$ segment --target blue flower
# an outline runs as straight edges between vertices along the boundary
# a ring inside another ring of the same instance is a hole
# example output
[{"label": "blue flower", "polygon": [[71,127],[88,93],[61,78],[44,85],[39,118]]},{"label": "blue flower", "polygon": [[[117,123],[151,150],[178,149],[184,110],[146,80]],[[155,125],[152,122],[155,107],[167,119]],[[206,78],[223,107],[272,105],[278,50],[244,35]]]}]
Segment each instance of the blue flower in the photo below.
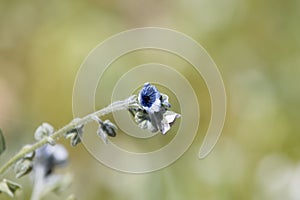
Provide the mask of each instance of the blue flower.
[{"label": "blue flower", "polygon": [[150,113],[159,112],[161,107],[161,102],[160,97],[161,99],[161,95],[158,91],[155,86],[154,86],[149,83],[145,83],[142,89],[139,94],[138,99],[138,100],[140,104],[146,111]]},{"label": "blue flower", "polygon": [[168,96],[159,92],[154,86],[149,83],[145,83],[143,87],[138,96],[138,104],[136,108],[129,109],[130,113],[135,117],[135,120],[142,129],[146,129],[152,132],[160,131],[162,134],[166,134],[170,129],[176,119],[180,117],[180,114],[173,112],[168,110],[171,106],[168,101]]}]

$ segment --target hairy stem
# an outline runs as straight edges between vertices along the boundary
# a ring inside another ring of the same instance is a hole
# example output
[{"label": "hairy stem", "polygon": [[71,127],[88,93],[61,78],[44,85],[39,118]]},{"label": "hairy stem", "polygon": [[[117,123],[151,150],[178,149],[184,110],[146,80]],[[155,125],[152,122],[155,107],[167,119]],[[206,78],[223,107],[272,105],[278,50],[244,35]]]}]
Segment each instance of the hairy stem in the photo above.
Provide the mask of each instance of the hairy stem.
[{"label": "hairy stem", "polygon": [[27,154],[34,151],[39,148],[48,143],[49,139],[52,139],[56,141],[60,139],[64,134],[73,129],[83,124],[86,124],[94,120],[94,116],[96,116],[100,117],[107,114],[117,111],[127,109],[134,105],[136,103],[136,99],[135,96],[132,96],[127,99],[120,101],[115,102],[104,108],[88,115],[75,121],[72,121],[68,124],[55,132],[50,136],[48,138],[44,138],[41,140],[35,143],[29,147],[23,148],[14,156],[0,168],[0,175],[2,175],[17,161],[22,158]]}]

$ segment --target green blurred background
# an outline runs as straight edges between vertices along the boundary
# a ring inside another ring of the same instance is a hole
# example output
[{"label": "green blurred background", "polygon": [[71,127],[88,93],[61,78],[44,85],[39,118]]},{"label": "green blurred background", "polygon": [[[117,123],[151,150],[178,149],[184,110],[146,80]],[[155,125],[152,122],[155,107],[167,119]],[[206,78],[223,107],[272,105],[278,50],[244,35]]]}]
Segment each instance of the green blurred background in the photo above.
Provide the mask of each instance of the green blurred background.
[{"label": "green blurred background", "polygon": [[[189,79],[197,94],[201,108],[200,130],[190,149],[172,165],[157,172],[140,175],[124,174],[108,168],[100,164],[89,155],[82,145],[72,149],[67,141],[60,141],[68,148],[70,155],[70,163],[65,171],[73,172],[74,180],[73,185],[60,196],[50,195],[48,199],[65,199],[71,192],[80,199],[114,199],[118,200],[149,199],[196,199],[215,200],[250,199],[254,200],[267,199],[283,199],[300,200],[300,167],[299,102],[300,98],[298,77],[300,73],[300,1],[296,0],[198,0],[173,1],[143,0],[139,1],[127,0],[98,1],[94,0],[80,1],[63,1],[57,0],[25,1],[0,0],[0,126],[4,131],[7,142],[8,149],[0,161],[2,163],[16,152],[24,143],[33,143],[33,132],[39,124],[46,121],[58,128],[72,120],[72,89],[77,71],[87,54],[98,44],[114,34],[132,28],[148,26],[171,28],[189,35],[205,47],[218,66],[224,80],[228,98],[228,112],[224,131],[214,151],[205,160],[198,160],[197,155],[210,119],[210,104],[208,92],[201,77],[195,77],[191,68],[183,63],[181,72]],[[143,52],[115,64],[125,63],[129,66],[152,61],[170,64],[180,62],[165,53]],[[25,177],[19,180],[25,187],[17,199],[28,199],[31,192],[30,177]],[[117,71],[110,71],[104,83],[112,87],[121,74]],[[6,177],[14,179],[11,171]],[[1,194],[0,199],[9,199]],[[99,108],[105,104],[98,103]]]}]

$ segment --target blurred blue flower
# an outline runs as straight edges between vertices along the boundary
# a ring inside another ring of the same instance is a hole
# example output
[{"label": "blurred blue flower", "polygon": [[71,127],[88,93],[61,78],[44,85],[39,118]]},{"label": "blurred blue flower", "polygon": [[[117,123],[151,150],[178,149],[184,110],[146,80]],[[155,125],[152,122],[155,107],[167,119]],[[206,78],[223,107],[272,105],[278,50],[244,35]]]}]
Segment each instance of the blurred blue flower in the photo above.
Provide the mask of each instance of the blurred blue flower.
[{"label": "blurred blue flower", "polygon": [[33,171],[35,167],[40,166],[44,168],[44,176],[47,176],[51,174],[55,168],[62,166],[63,166],[67,163],[68,157],[68,153],[64,146],[59,144],[52,146],[48,144],[47,144],[42,147],[36,150],[36,154],[34,160],[34,166]]},{"label": "blurred blue flower", "polygon": [[[68,157],[68,153],[64,146],[62,145],[54,145],[54,143],[50,143],[43,146],[39,148],[35,151],[35,156],[33,161],[34,167],[35,168],[40,167],[44,168],[45,174],[44,173],[45,176],[51,174],[55,167],[63,165],[67,162]],[[43,123],[40,127],[38,127],[35,133],[35,136],[36,140],[40,140],[44,138],[50,138],[50,137],[54,132],[54,127],[47,123]]]}]

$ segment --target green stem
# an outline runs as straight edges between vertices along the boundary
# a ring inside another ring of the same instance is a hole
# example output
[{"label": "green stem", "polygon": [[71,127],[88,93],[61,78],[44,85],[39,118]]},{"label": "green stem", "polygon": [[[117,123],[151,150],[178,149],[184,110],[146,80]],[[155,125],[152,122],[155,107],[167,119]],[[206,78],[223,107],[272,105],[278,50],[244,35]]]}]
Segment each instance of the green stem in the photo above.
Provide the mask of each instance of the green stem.
[{"label": "green stem", "polygon": [[[88,115],[84,117],[74,121],[72,121],[68,124],[55,132],[50,136],[49,136],[51,140],[52,139],[56,141],[60,139],[64,134],[73,129],[83,124],[86,124],[92,121],[94,121],[93,117],[96,116],[100,117],[107,114],[117,111],[127,109],[132,106],[136,103],[136,100],[135,96],[132,96],[127,99],[120,101],[115,102],[104,108]],[[49,139],[49,138],[45,138],[35,143],[29,147],[23,148],[14,156],[0,168],[0,175],[2,175],[16,162],[22,158],[27,154],[34,151],[39,148],[48,143]]]}]

